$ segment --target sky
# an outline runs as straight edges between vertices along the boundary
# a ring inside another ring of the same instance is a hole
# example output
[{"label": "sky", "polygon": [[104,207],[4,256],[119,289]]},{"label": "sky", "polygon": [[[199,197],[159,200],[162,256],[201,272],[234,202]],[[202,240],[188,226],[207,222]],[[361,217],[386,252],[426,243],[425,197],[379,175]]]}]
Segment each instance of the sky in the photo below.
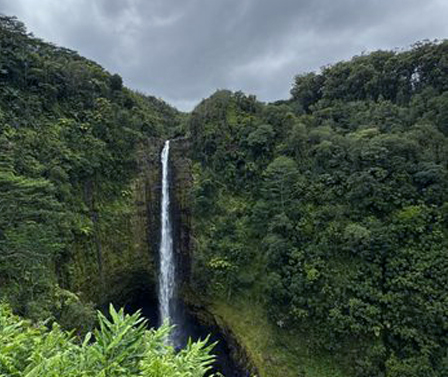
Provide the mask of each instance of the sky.
[{"label": "sky", "polygon": [[0,13],[17,16],[35,36],[58,45],[76,50],[82,55],[94,60],[113,73],[119,73],[128,87],[163,99],[181,110],[188,111],[218,89],[240,90],[255,95],[262,101],[273,101],[287,98],[295,75],[311,71],[317,71],[323,66],[377,49],[395,49],[408,48],[417,41],[448,38],[448,0],[0,0]]}]

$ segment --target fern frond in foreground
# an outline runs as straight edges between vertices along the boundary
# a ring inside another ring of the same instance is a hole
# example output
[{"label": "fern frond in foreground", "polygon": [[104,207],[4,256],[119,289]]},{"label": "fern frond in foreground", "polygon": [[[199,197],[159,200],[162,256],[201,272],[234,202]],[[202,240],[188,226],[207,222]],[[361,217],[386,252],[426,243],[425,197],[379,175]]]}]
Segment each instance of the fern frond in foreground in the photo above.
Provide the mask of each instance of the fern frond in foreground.
[{"label": "fern frond in foreground", "polygon": [[170,346],[165,344],[164,340],[170,331],[170,327],[164,326],[157,330],[148,330],[145,321],[139,313],[132,315],[124,314],[123,310],[117,311],[110,306],[110,320],[98,312],[99,327],[93,333],[89,333],[82,341],[65,332],[55,323],[50,330],[43,326],[39,327],[14,315],[6,305],[0,305],[0,377],[36,377],[40,376],[53,377],[86,377],[90,376],[107,377],[130,377],[134,376],[151,377],[202,377],[209,370],[214,359],[210,352],[213,345],[207,345],[207,340],[191,343],[183,350],[178,353]]}]

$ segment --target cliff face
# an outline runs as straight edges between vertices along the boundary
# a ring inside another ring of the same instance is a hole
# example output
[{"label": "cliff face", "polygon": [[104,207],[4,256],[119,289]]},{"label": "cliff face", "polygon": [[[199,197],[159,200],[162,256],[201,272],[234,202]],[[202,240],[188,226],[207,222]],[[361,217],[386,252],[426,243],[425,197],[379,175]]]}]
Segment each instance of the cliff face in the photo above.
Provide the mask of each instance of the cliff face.
[{"label": "cliff face", "polygon": [[[94,182],[88,182],[84,188],[84,201],[89,209],[89,216],[92,226],[90,232],[75,239],[70,259],[61,267],[62,285],[68,289],[79,294],[84,301],[90,301],[100,308],[110,302],[123,305],[133,300],[135,294],[142,291],[148,292],[156,299],[158,251],[160,232],[160,214],[161,176],[160,155],[164,141],[160,139],[149,139],[139,146],[137,158],[138,167],[136,175],[120,199],[112,202],[101,196],[101,188],[96,186]],[[190,275],[191,245],[191,204],[190,195],[192,186],[191,169],[191,161],[188,156],[189,142],[185,139],[174,139],[170,146],[170,172],[171,210],[173,225],[174,248],[178,266],[180,284],[187,281]]]},{"label": "cliff face", "polygon": [[[88,207],[92,226],[91,232],[82,237],[78,237],[73,244],[71,258],[63,264],[61,274],[63,286],[72,291],[79,294],[83,301],[91,301],[98,307],[105,307],[110,302],[120,306],[129,304],[136,309],[135,302],[142,304],[140,295],[144,291],[145,303],[152,306],[152,311],[157,311],[157,277],[158,249],[160,238],[160,216],[161,176],[160,155],[164,141],[160,139],[149,139],[139,147],[137,174],[120,200],[111,202],[101,196],[101,188],[89,183],[84,190],[84,200]],[[211,331],[227,344],[229,357],[242,369],[256,372],[244,349],[238,342],[237,337],[227,323],[196,295],[191,293],[190,281],[191,275],[191,265],[194,258],[194,250],[192,240],[192,191],[193,187],[192,162],[189,155],[190,140],[178,138],[171,141],[170,148],[170,175],[171,212],[173,228],[173,237],[180,288],[180,300],[184,302],[188,318],[194,318],[205,331]]]},{"label": "cliff face", "polygon": [[173,237],[180,283],[181,285],[180,298],[184,303],[188,318],[194,318],[206,332],[210,332],[216,337],[215,341],[224,342],[227,355],[232,361],[233,367],[238,369],[241,375],[257,375],[258,372],[244,346],[239,342],[239,338],[222,313],[217,313],[211,302],[206,302],[193,291],[191,285],[192,263],[195,257],[193,239],[193,229],[194,215],[192,210],[193,198],[193,183],[191,149],[191,140],[182,138],[171,140],[170,156],[171,180],[171,206],[173,225]]},{"label": "cliff face", "polygon": [[155,260],[159,238],[160,176],[159,154],[164,140],[150,139],[139,146],[137,162],[138,166],[136,177],[122,193],[122,198],[111,202],[101,196],[101,189],[91,182],[85,186],[84,199],[90,211],[89,215],[92,225],[91,232],[74,240],[71,259],[65,264],[63,274],[63,285],[72,291],[80,294],[83,300],[92,302],[100,307],[113,302],[121,306],[131,301],[137,292],[145,291],[156,297],[156,275]]},{"label": "cliff face", "polygon": [[191,169],[192,162],[189,156],[190,144],[189,139],[179,138],[171,141],[170,146],[171,190],[171,208],[173,227],[173,235],[174,247],[177,263],[179,281],[181,285],[189,281],[191,269],[192,250],[191,239],[191,223],[192,219],[191,196],[191,192],[193,183]]}]

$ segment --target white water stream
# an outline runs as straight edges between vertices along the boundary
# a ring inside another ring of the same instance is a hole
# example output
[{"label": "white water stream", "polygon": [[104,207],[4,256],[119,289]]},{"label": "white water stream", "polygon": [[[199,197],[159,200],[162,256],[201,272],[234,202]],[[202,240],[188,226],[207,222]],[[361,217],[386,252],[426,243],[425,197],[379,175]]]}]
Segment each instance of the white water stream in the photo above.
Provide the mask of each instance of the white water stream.
[{"label": "white water stream", "polygon": [[[172,325],[178,326],[171,333],[166,342],[179,350],[186,344],[186,335],[189,331],[198,331],[198,328],[186,326],[186,322],[182,311],[177,303],[176,290],[177,277],[176,274],[176,262],[174,254],[172,225],[170,213],[170,180],[169,163],[170,141],[167,139],[161,154],[162,176],[161,209],[161,235],[159,252],[160,264],[158,278],[159,282],[158,291],[160,322],[161,324],[168,322]],[[222,372],[227,376],[247,376],[239,371],[230,356],[227,348],[221,349],[222,355],[218,364],[218,368],[222,368]]]},{"label": "white water stream", "polygon": [[[162,187],[161,210],[161,235],[159,255],[160,259],[159,284],[159,301],[160,323],[167,321],[171,324],[174,324],[174,315],[175,305],[174,298],[176,286],[176,276],[172,234],[172,226],[170,216],[169,169],[169,157],[170,141],[166,140],[161,156],[162,172]],[[171,342],[175,345],[174,332],[170,338]]]}]

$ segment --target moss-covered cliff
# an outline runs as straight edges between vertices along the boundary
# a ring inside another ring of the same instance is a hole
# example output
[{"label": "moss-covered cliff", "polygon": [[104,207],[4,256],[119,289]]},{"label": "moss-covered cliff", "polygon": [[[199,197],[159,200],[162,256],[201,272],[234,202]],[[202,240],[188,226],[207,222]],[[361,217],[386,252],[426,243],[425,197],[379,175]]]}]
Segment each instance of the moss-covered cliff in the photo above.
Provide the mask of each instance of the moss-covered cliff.
[{"label": "moss-covered cliff", "polygon": [[62,277],[65,286],[70,290],[79,294],[84,301],[90,301],[101,307],[111,302],[123,305],[132,300],[135,293],[142,290],[155,293],[156,281],[156,258],[159,233],[160,177],[159,152],[163,142],[161,139],[151,138],[140,144],[137,155],[138,166],[136,175],[131,181],[127,189],[123,191],[121,197],[112,201],[101,195],[101,190],[92,183],[86,188],[84,198],[89,208],[92,227],[88,233],[74,240],[72,257],[64,265]]},{"label": "moss-covered cliff", "polygon": [[230,357],[239,370],[246,371],[252,376],[258,374],[256,363],[252,360],[251,351],[244,342],[244,337],[240,334],[238,329],[224,311],[220,312],[216,309],[214,304],[206,298],[198,295],[193,286],[194,274],[201,271],[193,271],[193,266],[196,262],[196,246],[194,227],[197,215],[194,211],[194,184],[191,142],[188,138],[178,138],[172,140],[170,144],[171,190],[171,207],[173,223],[174,246],[176,255],[179,281],[181,285],[180,293],[180,300],[184,303],[187,317],[193,318],[205,329],[220,336],[225,341]]},{"label": "moss-covered cliff", "polygon": [[192,214],[192,189],[193,185],[191,169],[192,164],[190,156],[190,140],[183,138],[172,139],[170,144],[171,198],[171,208],[173,227],[173,235],[174,249],[177,261],[178,278],[181,283],[187,283],[190,277],[191,270],[192,246],[192,232],[191,228]]}]

